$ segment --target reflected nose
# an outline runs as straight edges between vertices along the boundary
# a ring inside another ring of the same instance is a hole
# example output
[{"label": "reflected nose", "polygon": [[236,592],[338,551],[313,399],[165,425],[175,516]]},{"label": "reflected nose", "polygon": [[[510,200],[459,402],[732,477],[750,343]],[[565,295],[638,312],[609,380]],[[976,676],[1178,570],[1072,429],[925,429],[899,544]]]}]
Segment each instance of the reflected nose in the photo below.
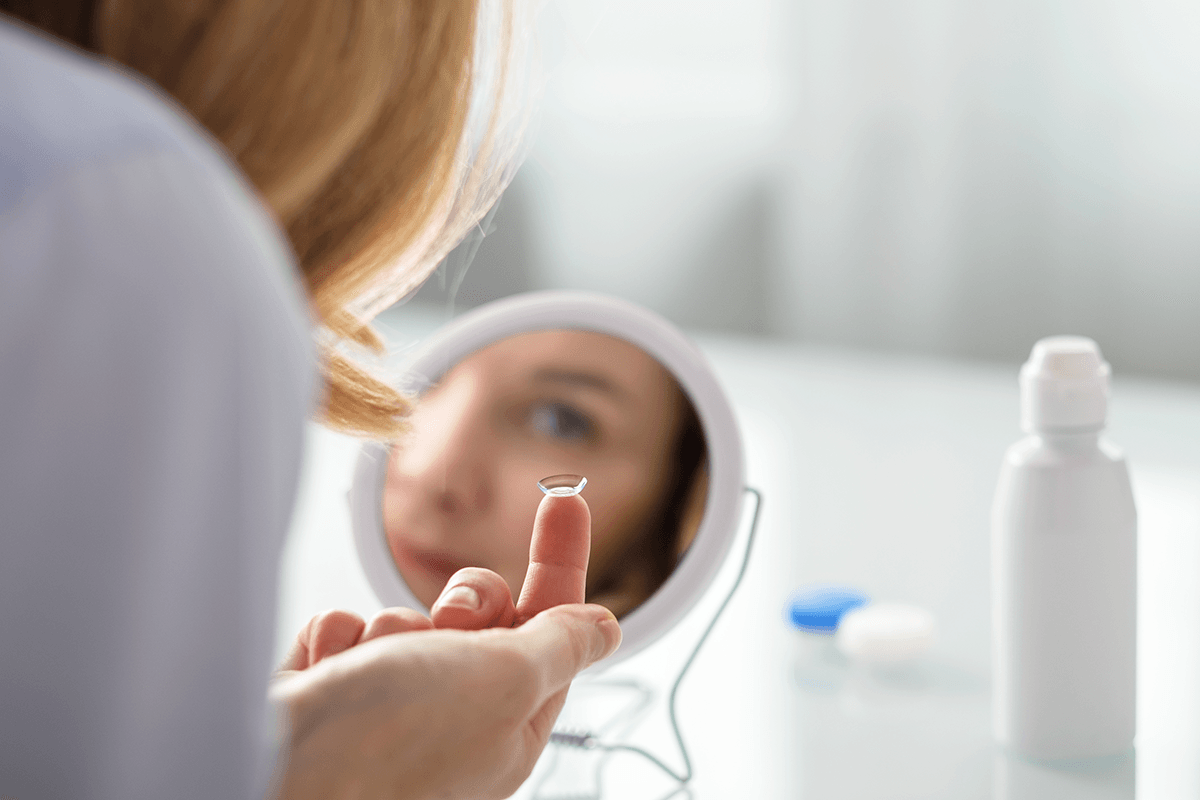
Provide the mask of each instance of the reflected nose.
[{"label": "reflected nose", "polygon": [[485,512],[493,502],[494,437],[485,404],[486,395],[476,378],[466,375],[456,377],[433,390],[420,399],[412,418],[413,429],[408,440],[401,444],[400,470],[415,480],[425,501],[441,514],[458,516]]}]

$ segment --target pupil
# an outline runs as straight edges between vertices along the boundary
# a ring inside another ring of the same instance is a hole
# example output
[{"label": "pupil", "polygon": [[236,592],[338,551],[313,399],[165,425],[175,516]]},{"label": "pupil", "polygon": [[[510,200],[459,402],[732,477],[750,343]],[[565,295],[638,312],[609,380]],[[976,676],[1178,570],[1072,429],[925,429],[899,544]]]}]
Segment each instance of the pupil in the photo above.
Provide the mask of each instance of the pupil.
[{"label": "pupil", "polygon": [[535,411],[533,421],[536,428],[554,437],[572,440],[582,439],[588,434],[589,424],[585,417],[568,407],[560,404],[553,404],[540,407]]}]

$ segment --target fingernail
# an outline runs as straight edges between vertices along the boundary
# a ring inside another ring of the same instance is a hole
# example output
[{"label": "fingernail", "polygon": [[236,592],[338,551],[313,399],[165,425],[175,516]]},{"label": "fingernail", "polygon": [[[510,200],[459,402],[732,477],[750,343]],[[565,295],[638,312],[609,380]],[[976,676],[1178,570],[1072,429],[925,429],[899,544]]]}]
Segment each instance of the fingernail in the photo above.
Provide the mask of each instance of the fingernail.
[{"label": "fingernail", "polygon": [[466,585],[458,585],[445,592],[438,601],[438,605],[444,607],[450,606],[470,610],[478,610],[481,605],[481,598],[476,590]]}]

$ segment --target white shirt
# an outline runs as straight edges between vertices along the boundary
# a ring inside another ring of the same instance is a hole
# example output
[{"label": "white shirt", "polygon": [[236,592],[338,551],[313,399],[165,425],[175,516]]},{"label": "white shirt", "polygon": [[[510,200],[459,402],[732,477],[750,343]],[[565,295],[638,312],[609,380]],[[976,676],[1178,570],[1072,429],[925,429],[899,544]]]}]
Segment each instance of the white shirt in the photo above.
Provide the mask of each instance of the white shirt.
[{"label": "white shirt", "polygon": [[290,251],[268,215],[218,149],[170,101],[133,78],[6,22],[0,22],[0,794],[17,798],[212,799],[262,796],[271,764],[266,691],[271,664],[278,561],[297,486],[304,427],[316,389],[309,320]]}]

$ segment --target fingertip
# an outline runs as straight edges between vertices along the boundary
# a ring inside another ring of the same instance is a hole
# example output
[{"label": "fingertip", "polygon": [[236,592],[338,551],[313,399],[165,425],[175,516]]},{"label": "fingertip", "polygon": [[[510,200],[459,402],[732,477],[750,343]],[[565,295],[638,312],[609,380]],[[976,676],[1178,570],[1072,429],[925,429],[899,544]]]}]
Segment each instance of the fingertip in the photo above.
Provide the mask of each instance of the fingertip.
[{"label": "fingertip", "polygon": [[310,664],[310,656],[307,645],[307,636],[303,631],[296,638],[284,659],[277,669],[279,674],[305,670]]},{"label": "fingertip", "polygon": [[528,650],[534,657],[544,676],[543,686],[545,692],[553,692],[569,684],[579,672],[616,652],[620,645],[622,636],[619,623],[609,610],[599,605],[574,604],[556,606],[537,615],[518,630],[528,643]]},{"label": "fingertip", "polygon": [[568,496],[546,495],[540,501],[535,524],[542,521],[555,525],[570,524],[574,525],[585,524],[590,525],[590,509],[584,497],[578,494]]},{"label": "fingertip", "polygon": [[619,622],[609,609],[597,604],[558,605],[544,613],[551,617],[560,615],[571,618],[576,625],[584,632],[588,647],[581,655],[582,661],[579,668],[583,669],[613,654],[622,642],[622,633]]},{"label": "fingertip", "polygon": [[309,662],[307,666],[311,667],[323,659],[344,651],[357,644],[365,628],[365,622],[359,615],[343,610],[330,610],[315,616],[306,627],[308,634],[307,648],[309,656]]},{"label": "fingertip", "polygon": [[619,648],[623,640],[623,632],[618,620],[610,613],[608,618],[599,623],[599,625],[606,640],[605,648],[600,658],[606,658],[614,654]]},{"label": "fingertip", "polygon": [[619,647],[623,639],[623,633],[618,620],[611,610],[602,605],[594,604],[588,604],[583,606],[591,616],[592,622],[600,634],[601,640],[595,657],[592,663],[611,656]]},{"label": "fingertip", "polygon": [[512,623],[514,608],[510,590],[507,584],[497,573],[481,568],[466,568],[453,575],[432,607],[430,617],[434,626],[442,629],[478,630],[490,627],[509,627]]},{"label": "fingertip", "polygon": [[414,609],[408,608],[396,607],[382,610],[373,617],[367,625],[360,638],[359,643],[368,641],[382,636],[422,630],[429,630],[434,627],[433,622],[427,617]]}]

